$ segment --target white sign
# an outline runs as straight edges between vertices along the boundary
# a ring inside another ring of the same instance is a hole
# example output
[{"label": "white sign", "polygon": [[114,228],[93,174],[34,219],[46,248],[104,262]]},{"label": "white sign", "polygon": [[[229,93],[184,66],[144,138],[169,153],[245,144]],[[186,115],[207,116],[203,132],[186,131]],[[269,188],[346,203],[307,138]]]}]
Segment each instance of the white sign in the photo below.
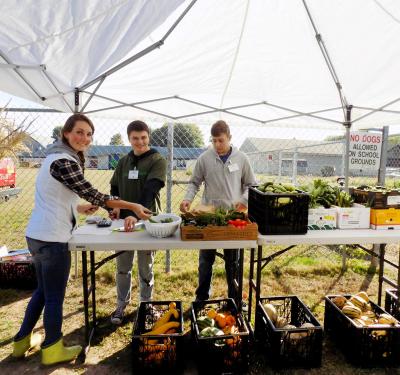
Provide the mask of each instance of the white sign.
[{"label": "white sign", "polygon": [[360,132],[350,132],[349,166],[349,169],[366,170],[364,169],[373,170],[378,170],[380,165],[381,150],[382,142],[382,134],[378,133]]}]

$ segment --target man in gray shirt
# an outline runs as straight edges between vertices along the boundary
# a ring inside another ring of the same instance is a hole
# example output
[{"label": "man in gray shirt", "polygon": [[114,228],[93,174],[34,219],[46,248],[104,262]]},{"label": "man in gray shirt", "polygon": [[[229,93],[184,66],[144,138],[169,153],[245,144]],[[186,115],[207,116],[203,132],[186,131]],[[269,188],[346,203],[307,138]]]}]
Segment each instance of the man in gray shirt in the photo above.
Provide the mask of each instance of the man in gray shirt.
[{"label": "man in gray shirt", "polygon": [[[179,207],[182,212],[188,211],[194,198],[203,182],[205,186],[202,198],[202,204],[226,208],[233,207],[237,210],[242,211],[247,209],[248,187],[256,183],[255,177],[246,155],[230,144],[231,136],[229,126],[221,120],[212,125],[211,132],[213,146],[204,152],[197,161],[184,199]],[[216,250],[200,250],[199,259],[199,284],[196,290],[196,300],[200,301],[209,299],[212,275],[212,267],[215,260]],[[228,298],[236,298],[236,289],[234,281],[238,273],[238,267],[239,249],[224,249],[225,268],[228,287]]]}]

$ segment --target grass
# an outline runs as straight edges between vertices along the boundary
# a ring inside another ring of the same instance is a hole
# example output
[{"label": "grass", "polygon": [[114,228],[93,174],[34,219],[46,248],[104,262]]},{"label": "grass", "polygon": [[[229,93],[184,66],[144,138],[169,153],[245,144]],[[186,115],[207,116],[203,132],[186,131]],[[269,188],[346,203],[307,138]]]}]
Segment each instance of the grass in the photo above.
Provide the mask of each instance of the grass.
[{"label": "grass", "polygon": [[[24,361],[15,361],[10,358],[12,336],[17,331],[30,296],[30,292],[7,289],[0,292],[0,369],[12,373],[28,371],[32,373],[53,373],[81,374],[86,373],[109,374],[130,374],[130,336],[137,306],[138,287],[136,261],[134,268],[134,280],[132,288],[132,304],[127,307],[128,318],[122,326],[115,328],[109,322],[109,317],[115,306],[116,293],[115,288],[115,262],[109,262],[99,270],[97,276],[97,311],[100,324],[99,335],[89,353],[85,363],[58,365],[49,370],[40,367],[40,357],[37,351],[30,354]],[[363,289],[367,290],[372,300],[377,301],[377,271],[368,272],[371,260],[349,257],[346,270],[341,270],[341,255],[333,249],[314,246],[312,247],[298,247],[277,258],[263,269],[261,296],[296,294],[301,297],[322,323],[324,314],[323,297],[331,293],[353,293]],[[171,255],[172,270],[170,274],[165,273],[165,251],[157,252],[155,263],[155,281],[154,300],[178,299],[183,301],[185,311],[189,308],[194,296],[197,280],[198,251],[191,251],[172,250]],[[82,280],[71,278],[68,286],[64,309],[64,322],[63,329],[67,344],[81,343],[83,339],[83,327]],[[349,365],[328,341],[324,347],[323,368],[310,370],[310,374],[384,374],[384,370],[358,370]],[[224,297],[227,289],[223,261],[217,257],[214,267],[213,286],[213,297]],[[250,374],[274,374],[261,355],[256,355],[250,368]],[[245,251],[245,289],[247,292],[249,268],[249,251]],[[388,251],[389,257],[397,258],[398,247],[392,246]],[[306,374],[300,370],[278,372],[288,374]],[[394,278],[396,274],[389,270],[386,276]],[[39,332],[43,332],[42,321],[38,325]]]}]

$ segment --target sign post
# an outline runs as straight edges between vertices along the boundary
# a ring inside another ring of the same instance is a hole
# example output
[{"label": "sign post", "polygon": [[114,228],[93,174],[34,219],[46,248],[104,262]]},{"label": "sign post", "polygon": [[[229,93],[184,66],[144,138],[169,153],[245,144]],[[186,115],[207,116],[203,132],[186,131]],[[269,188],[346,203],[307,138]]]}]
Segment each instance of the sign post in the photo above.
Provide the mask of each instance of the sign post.
[{"label": "sign post", "polygon": [[349,164],[349,169],[354,170],[366,170],[373,171],[371,170],[379,171],[380,163],[382,144],[382,133],[358,132],[350,132]]}]

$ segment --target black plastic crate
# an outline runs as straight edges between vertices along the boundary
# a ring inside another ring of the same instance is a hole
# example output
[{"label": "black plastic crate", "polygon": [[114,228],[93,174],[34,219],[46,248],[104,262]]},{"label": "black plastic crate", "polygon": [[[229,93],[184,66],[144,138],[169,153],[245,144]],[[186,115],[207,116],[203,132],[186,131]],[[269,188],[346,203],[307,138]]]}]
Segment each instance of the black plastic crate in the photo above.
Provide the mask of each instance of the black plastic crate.
[{"label": "black plastic crate", "polygon": [[29,290],[36,289],[37,285],[37,281],[35,268],[33,262],[0,262],[0,288],[7,288],[24,289]]},{"label": "black plastic crate", "polygon": [[[321,325],[308,308],[297,296],[276,296],[272,297],[261,297],[256,309],[255,336],[258,344],[266,358],[272,367],[280,368],[287,367],[303,367],[308,368],[321,366],[323,329]],[[295,329],[280,328],[276,328],[264,309],[264,305],[268,303],[273,304],[276,309],[278,316],[284,318],[287,323],[299,327],[306,323],[312,323],[314,327],[299,328]]]},{"label": "black plastic crate", "polygon": [[[249,362],[250,337],[248,327],[243,317],[238,311],[237,306],[232,298],[224,299],[201,301],[192,303],[191,314],[191,323],[192,337],[194,342],[197,364],[200,373],[215,374],[242,374],[246,372],[248,368]],[[235,318],[239,333],[235,334],[206,337],[201,337],[196,320],[202,316],[206,316],[210,308],[219,311],[229,311]]]},{"label": "black plastic crate", "polygon": [[[393,326],[385,328],[363,327],[358,326],[348,317],[330,300],[337,295],[329,295],[325,297],[325,314],[324,323],[325,331],[336,343],[350,362],[355,365],[362,367],[379,367],[398,366],[400,363],[400,327]],[[370,301],[373,311],[377,314],[387,313],[380,306]],[[345,298],[350,298],[350,295],[346,295]]]},{"label": "black plastic crate", "polygon": [[270,234],[303,234],[307,233],[308,219],[309,195],[300,191],[292,194],[282,193],[282,194],[267,192],[262,192],[254,187],[249,187],[248,212],[250,220],[258,224],[258,228],[260,233],[265,235]]},{"label": "black plastic crate", "polygon": [[[183,336],[184,330],[182,309],[182,305],[181,301],[147,301],[149,302],[141,302],[139,308],[133,331],[132,344],[133,373],[142,373],[140,372],[159,374],[175,374],[183,371],[184,363],[182,354],[183,346]],[[179,318],[180,326],[175,333],[143,336],[142,334],[151,331],[154,324],[161,316],[164,313],[169,310],[169,303],[176,302],[176,308],[179,312]]]},{"label": "black plastic crate", "polygon": [[355,203],[363,204],[369,207],[377,209],[394,208],[400,208],[400,191],[393,190],[391,191],[375,192],[367,190],[363,190],[362,188],[350,188],[349,191],[353,198]]},{"label": "black plastic crate", "polygon": [[389,314],[393,316],[398,320],[400,321],[400,305],[398,299],[398,293],[397,289],[388,289],[390,290],[386,290],[385,301],[385,309]]}]

